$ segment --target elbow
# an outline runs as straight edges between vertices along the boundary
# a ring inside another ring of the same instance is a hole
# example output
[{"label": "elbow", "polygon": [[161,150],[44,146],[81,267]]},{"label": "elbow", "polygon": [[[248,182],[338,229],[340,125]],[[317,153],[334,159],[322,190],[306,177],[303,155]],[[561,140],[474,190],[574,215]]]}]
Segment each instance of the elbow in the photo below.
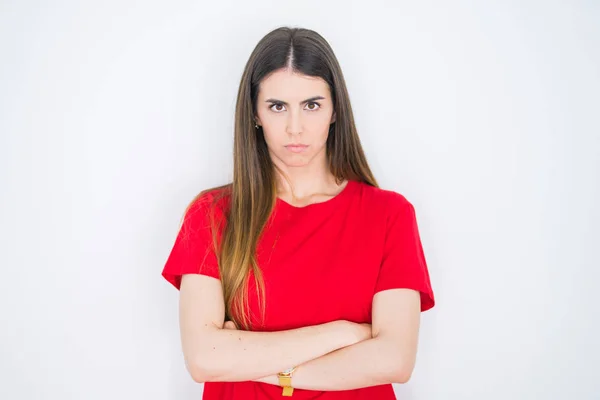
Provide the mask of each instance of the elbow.
[{"label": "elbow", "polygon": [[210,375],[207,369],[201,364],[195,361],[186,362],[186,368],[194,382],[199,383],[204,383],[210,381]]},{"label": "elbow", "polygon": [[408,382],[411,378],[416,361],[416,352],[408,351],[394,341],[391,345],[388,341],[385,344],[384,358],[385,362],[383,364],[386,383],[394,383],[403,384]]},{"label": "elbow", "polygon": [[188,343],[188,347],[184,346],[184,354],[185,366],[193,381],[197,383],[213,382],[221,379],[223,370],[225,366],[223,362],[219,362],[224,358],[215,353],[215,346],[216,348],[214,337],[210,334],[195,337],[196,342]]},{"label": "elbow", "polygon": [[186,360],[186,368],[194,382],[198,383],[202,383],[216,381],[217,379],[214,366],[206,362],[206,357],[196,357],[192,359]]},{"label": "elbow", "polygon": [[403,358],[397,357],[391,364],[389,370],[390,374],[387,379],[392,383],[404,384],[408,382],[412,375],[414,367],[414,363],[408,362],[403,361]]},{"label": "elbow", "polygon": [[406,382],[407,384],[410,379],[412,374],[412,369],[410,370],[406,368],[398,368],[398,370],[394,372],[391,378],[391,383],[405,384]]},{"label": "elbow", "polygon": [[209,382],[210,380],[209,375],[204,371],[196,367],[191,367],[193,368],[188,368],[188,371],[193,381],[197,383],[202,383]]}]

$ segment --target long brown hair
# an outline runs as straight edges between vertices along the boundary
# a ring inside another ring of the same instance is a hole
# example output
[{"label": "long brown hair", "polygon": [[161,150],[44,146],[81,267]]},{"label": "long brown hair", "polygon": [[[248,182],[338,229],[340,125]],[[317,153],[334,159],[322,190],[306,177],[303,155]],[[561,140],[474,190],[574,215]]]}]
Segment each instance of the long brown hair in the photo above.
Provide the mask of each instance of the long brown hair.
[{"label": "long brown hair", "polygon": [[237,97],[234,133],[234,160],[233,183],[202,191],[192,203],[207,192],[215,190],[220,194],[215,200],[228,196],[228,205],[225,215],[225,223],[221,235],[217,237],[218,228],[212,218],[213,242],[218,261],[225,302],[226,318],[235,322],[238,327],[250,329],[252,317],[249,313],[248,300],[248,283],[251,270],[255,277],[263,321],[265,296],[263,279],[256,257],[256,247],[276,202],[277,195],[275,167],[270,158],[261,127],[255,128],[256,105],[261,81],[275,70],[290,68],[294,71],[309,76],[322,78],[329,85],[336,119],[330,126],[326,146],[326,154],[330,171],[339,185],[346,179],[359,181],[378,187],[368,164],[359,139],[345,82],[340,66],[328,42],[312,29],[281,27],[270,32],[260,40],[248,59],[241,80]]}]

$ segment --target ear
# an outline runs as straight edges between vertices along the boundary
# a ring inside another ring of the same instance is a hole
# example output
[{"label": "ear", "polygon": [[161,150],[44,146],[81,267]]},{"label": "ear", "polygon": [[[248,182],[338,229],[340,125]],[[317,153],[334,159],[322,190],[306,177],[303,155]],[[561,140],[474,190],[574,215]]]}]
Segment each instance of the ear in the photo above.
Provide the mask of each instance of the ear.
[{"label": "ear", "polygon": [[333,112],[331,119],[330,124],[334,123],[336,120],[336,114],[334,110],[334,114]]},{"label": "ear", "polygon": [[255,123],[260,126],[262,125],[259,117],[257,116],[255,116]]}]

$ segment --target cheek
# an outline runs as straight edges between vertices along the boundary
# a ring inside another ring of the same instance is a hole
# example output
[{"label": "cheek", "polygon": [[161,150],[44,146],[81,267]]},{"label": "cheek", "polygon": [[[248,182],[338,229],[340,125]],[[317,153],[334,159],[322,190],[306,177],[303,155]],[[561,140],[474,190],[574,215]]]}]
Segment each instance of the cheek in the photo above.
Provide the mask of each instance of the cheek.
[{"label": "cheek", "polygon": [[265,137],[270,136],[273,138],[281,133],[285,133],[286,129],[286,120],[283,116],[271,115],[265,113],[262,115],[258,114],[261,121],[262,127]]},{"label": "cheek", "polygon": [[263,128],[263,134],[268,147],[272,149],[276,148],[281,146],[281,139],[280,135],[273,134],[272,131],[270,134],[268,129]]},{"label": "cheek", "polygon": [[330,127],[330,116],[325,116],[327,115],[323,114],[307,120],[307,124],[305,126],[306,129],[316,141],[321,142],[325,142],[328,136]]}]

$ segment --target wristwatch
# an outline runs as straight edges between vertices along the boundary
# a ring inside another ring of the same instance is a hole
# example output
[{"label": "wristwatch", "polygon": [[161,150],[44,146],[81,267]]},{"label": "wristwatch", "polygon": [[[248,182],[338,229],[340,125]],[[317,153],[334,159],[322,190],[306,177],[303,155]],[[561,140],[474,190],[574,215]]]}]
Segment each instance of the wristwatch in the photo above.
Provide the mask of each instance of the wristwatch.
[{"label": "wristwatch", "polygon": [[293,367],[277,374],[279,380],[279,384],[283,389],[282,396],[290,397],[293,393],[294,388],[292,387],[291,380],[293,374],[297,367]]}]

